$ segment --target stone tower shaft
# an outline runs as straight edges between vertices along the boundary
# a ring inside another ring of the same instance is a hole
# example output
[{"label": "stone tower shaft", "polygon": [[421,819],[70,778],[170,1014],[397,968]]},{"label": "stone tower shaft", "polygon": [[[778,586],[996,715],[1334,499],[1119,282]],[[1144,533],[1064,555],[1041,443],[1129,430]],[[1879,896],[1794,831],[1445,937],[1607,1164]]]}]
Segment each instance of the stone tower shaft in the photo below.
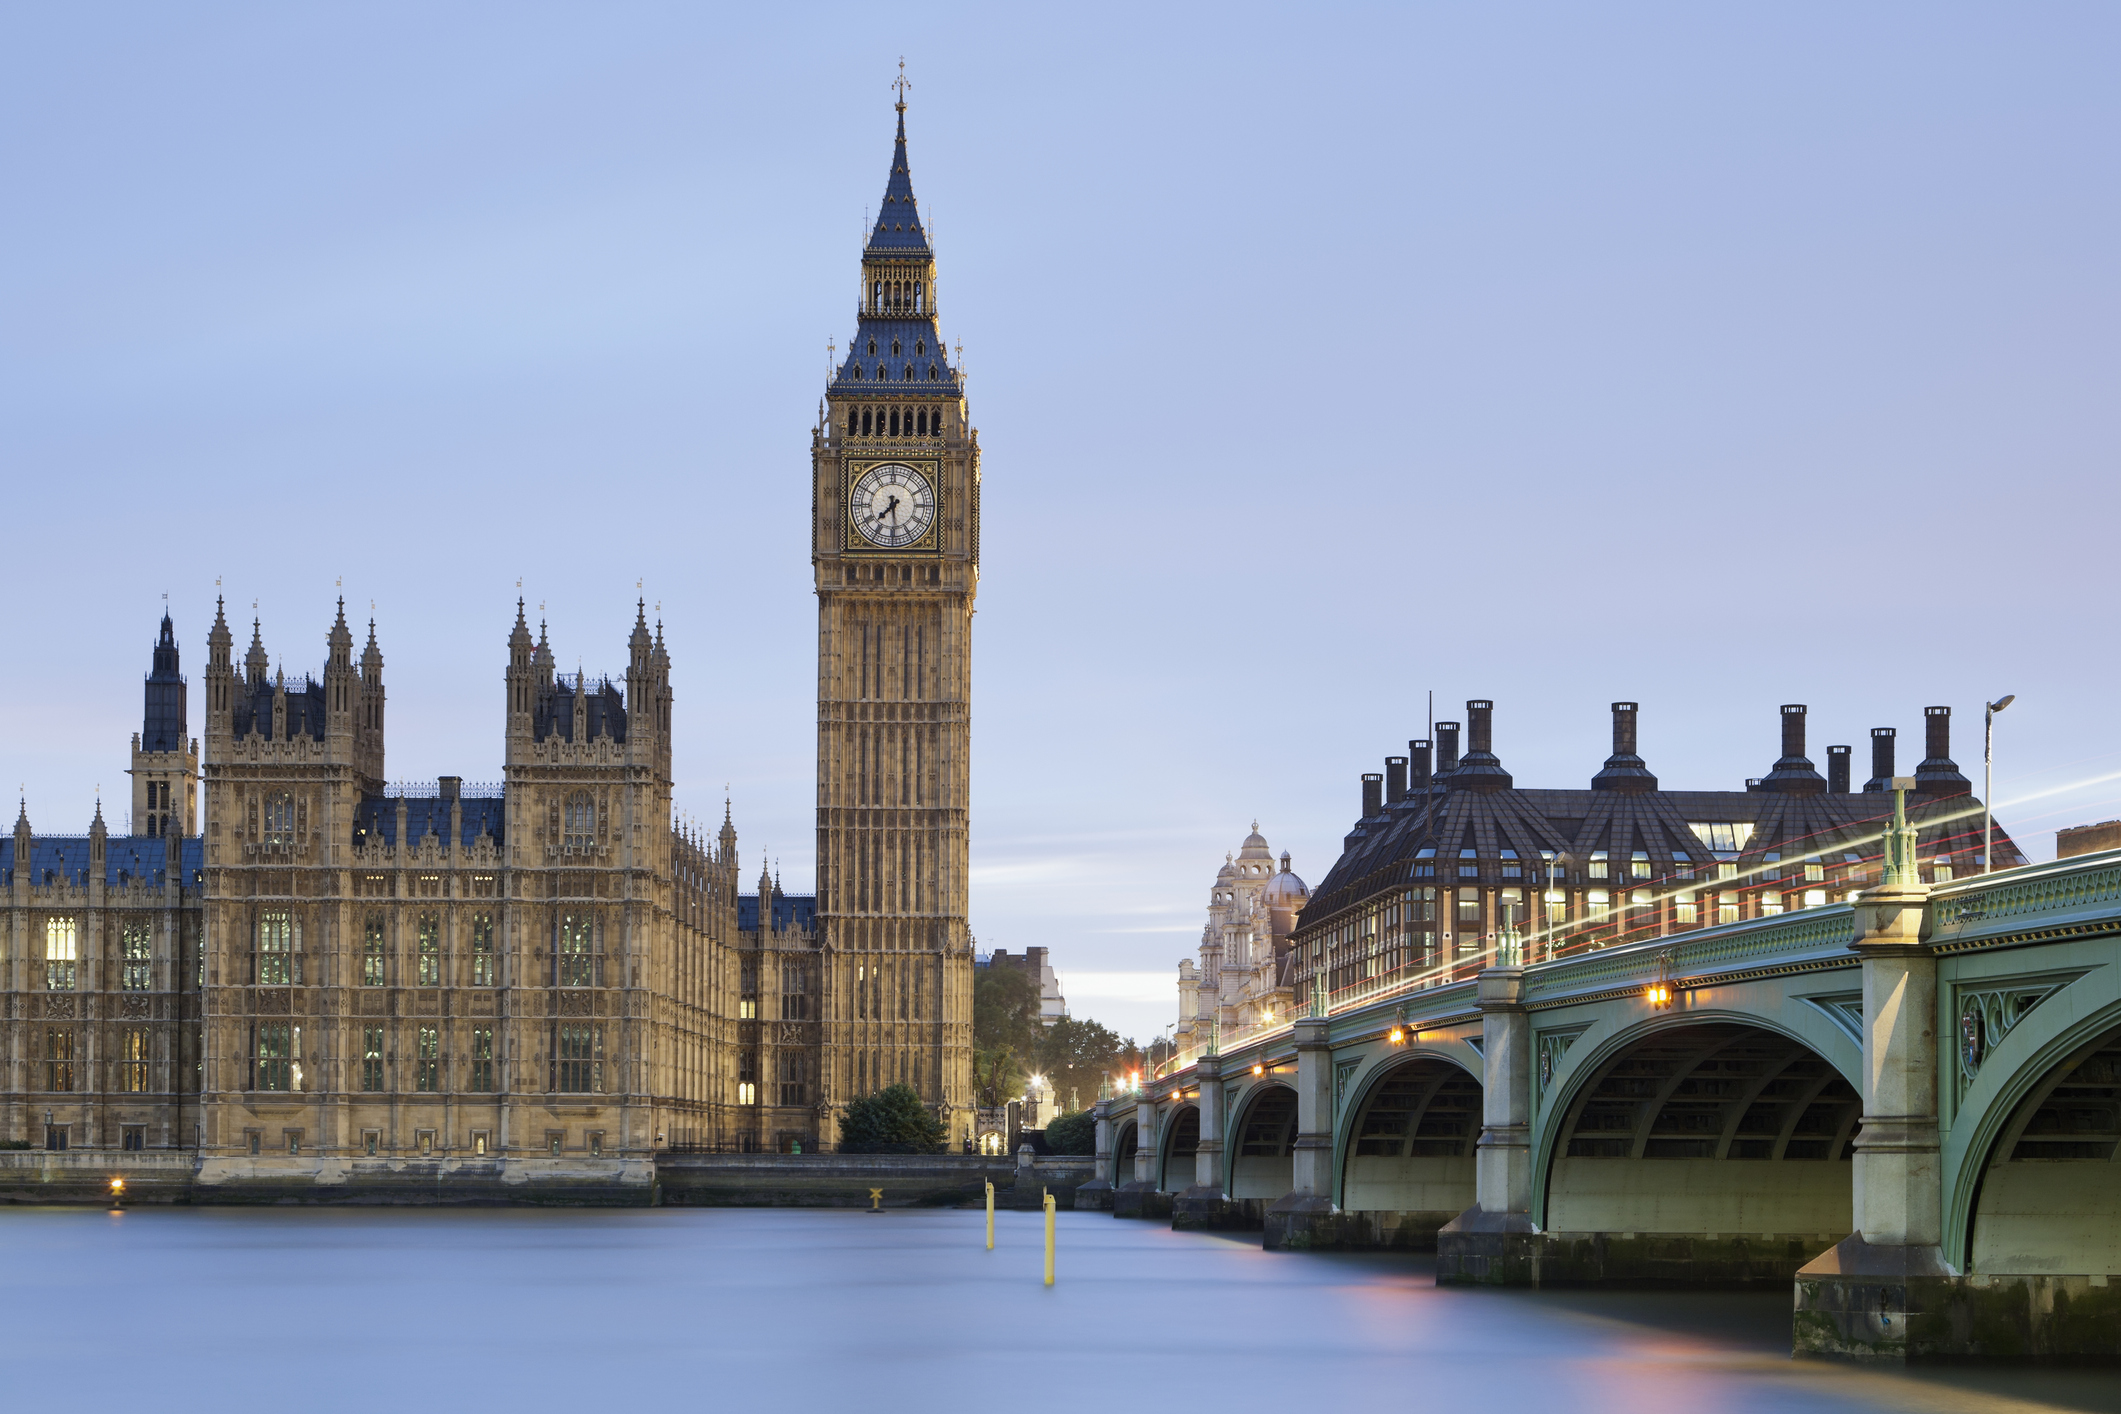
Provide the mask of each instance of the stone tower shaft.
[{"label": "stone tower shaft", "polygon": [[[893,1083],[911,1084],[944,1122],[954,1142],[970,1134],[972,1115],[968,853],[971,625],[977,589],[980,462],[960,374],[943,346],[936,310],[934,253],[911,184],[902,102],[884,196],[862,254],[856,333],[827,386],[824,417],[813,433],[813,564],[819,611],[817,843],[817,922],[824,986],[818,1095],[822,1138],[830,1137],[834,1107]],[[858,486],[869,475],[893,477],[932,496],[932,522],[896,545],[869,536],[856,520]]]}]

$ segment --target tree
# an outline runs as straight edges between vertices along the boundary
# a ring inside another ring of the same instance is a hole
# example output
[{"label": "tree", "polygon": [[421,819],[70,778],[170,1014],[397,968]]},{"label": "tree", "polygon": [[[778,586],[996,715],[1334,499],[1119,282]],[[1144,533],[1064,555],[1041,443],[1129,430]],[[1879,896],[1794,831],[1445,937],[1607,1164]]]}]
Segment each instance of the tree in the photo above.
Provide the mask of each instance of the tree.
[{"label": "tree", "polygon": [[934,1153],[943,1150],[945,1138],[944,1127],[922,1103],[916,1091],[906,1084],[894,1084],[874,1094],[849,1102],[841,1122],[840,1151],[847,1153]]},{"label": "tree", "polygon": [[1131,1038],[1122,1043],[1117,1060],[1115,1079],[1138,1072],[1146,1077],[1152,1074],[1156,1066],[1169,1059],[1175,1049],[1170,1042],[1161,1038],[1154,1039],[1145,1049]]},{"label": "tree", "polygon": [[1091,1112],[1085,1110],[1059,1115],[1047,1125],[1044,1134],[1046,1145],[1052,1153],[1063,1155],[1089,1155],[1095,1153],[1095,1119]]},{"label": "tree", "polygon": [[1040,1001],[1037,983],[1023,971],[1012,967],[992,965],[975,969],[973,1004],[974,1044],[978,1047],[1007,1046],[1020,1057],[1030,1057],[1038,1043],[1040,1031],[1039,1013]]},{"label": "tree", "polygon": [[1078,1102],[1097,1098],[1101,1079],[1118,1068],[1122,1043],[1116,1033],[1096,1022],[1063,1017],[1052,1023],[1040,1038],[1034,1057],[1036,1066],[1052,1085],[1056,1107],[1067,1102],[1071,1088],[1077,1092]]},{"label": "tree", "polygon": [[1021,1094],[1025,1072],[1015,1051],[1006,1044],[975,1048],[973,1058],[976,1101],[982,1106],[990,1108],[1002,1106]]}]

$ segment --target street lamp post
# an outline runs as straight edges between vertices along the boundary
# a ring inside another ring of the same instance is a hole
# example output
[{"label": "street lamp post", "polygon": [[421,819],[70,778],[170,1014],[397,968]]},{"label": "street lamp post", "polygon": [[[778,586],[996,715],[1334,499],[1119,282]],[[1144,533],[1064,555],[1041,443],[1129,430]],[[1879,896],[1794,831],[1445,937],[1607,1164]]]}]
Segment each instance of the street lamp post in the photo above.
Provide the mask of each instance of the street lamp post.
[{"label": "street lamp post", "polygon": [[1995,716],[2007,708],[2015,699],[2015,694],[2007,694],[1998,700],[1986,704],[1984,723],[1984,817],[1982,873],[1987,874],[1993,870],[1993,835],[1992,816],[1993,774],[1993,724]]}]

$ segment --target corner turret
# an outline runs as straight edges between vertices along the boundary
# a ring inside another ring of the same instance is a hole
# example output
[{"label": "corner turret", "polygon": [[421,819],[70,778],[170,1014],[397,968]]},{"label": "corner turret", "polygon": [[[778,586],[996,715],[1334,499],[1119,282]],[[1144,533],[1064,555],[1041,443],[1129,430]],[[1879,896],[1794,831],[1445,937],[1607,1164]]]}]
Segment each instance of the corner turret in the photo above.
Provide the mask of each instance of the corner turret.
[{"label": "corner turret", "polygon": [[[186,836],[195,834],[200,760],[197,742],[188,738],[187,684],[180,671],[180,656],[170,615],[164,612],[144,689],[143,730],[133,738],[128,774],[132,778],[130,832],[152,836]],[[219,651],[226,662],[226,623],[218,621],[221,640]]]}]

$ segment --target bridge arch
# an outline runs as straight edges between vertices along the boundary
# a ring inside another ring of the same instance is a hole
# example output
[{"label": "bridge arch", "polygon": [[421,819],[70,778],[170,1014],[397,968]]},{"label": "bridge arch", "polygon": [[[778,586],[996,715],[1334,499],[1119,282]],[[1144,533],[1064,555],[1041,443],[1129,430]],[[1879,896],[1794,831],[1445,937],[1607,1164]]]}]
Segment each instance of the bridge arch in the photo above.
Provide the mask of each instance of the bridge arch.
[{"label": "bridge arch", "polygon": [[1273,1203],[1294,1188],[1294,1144],[1297,1131],[1297,1091],[1276,1078],[1257,1082],[1240,1095],[1232,1108],[1233,1119],[1225,1144],[1225,1191],[1231,1199],[1261,1199]]},{"label": "bridge arch", "polygon": [[1543,1099],[1535,1163],[1534,1219],[1546,1232],[1710,1236],[1758,1246],[1760,1237],[1788,1239],[1773,1249],[1787,1259],[1789,1243],[1802,1238],[1806,1255],[1850,1232],[1853,1190],[1852,1143],[1862,1106],[1854,1079],[1799,1034],[1756,1015],[1699,1011],[1657,1015],[1612,1033],[1558,1079],[1557,1091]]},{"label": "bridge arch", "polygon": [[[1988,1274],[2121,1273],[2121,1054],[2121,980],[2103,967],[2039,1001],[1984,1058],[1964,1094],[1944,1146],[1946,1190],[1945,1255],[1961,1269]],[[1945,1085],[1956,1085],[1961,1061],[1952,1036],[1940,1049]]]},{"label": "bridge arch", "polygon": [[1197,1104],[1189,1102],[1172,1111],[1161,1127],[1163,1132],[1159,1160],[1157,1189],[1164,1192],[1180,1192],[1194,1184],[1196,1175],[1195,1163],[1200,1131],[1200,1113]]},{"label": "bridge arch", "polygon": [[1433,1231],[1475,1204],[1475,1148],[1482,1126],[1482,1077],[1449,1053],[1416,1048],[1403,1053],[1386,1053],[1370,1068],[1343,1111],[1336,1141],[1336,1183],[1339,1206],[1346,1211],[1380,1214],[1379,1227]]},{"label": "bridge arch", "polygon": [[1134,1181],[1134,1165],[1139,1146],[1138,1122],[1130,1119],[1120,1125],[1114,1135],[1111,1173],[1102,1176],[1117,1187]]}]

